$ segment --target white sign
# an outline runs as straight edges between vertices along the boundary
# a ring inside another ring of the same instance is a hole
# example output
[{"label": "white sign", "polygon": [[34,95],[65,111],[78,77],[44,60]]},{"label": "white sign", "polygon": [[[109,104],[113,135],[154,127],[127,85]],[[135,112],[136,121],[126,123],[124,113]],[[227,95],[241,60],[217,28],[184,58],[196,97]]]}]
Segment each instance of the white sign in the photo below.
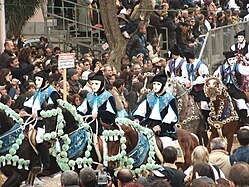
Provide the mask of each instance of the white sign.
[{"label": "white sign", "polygon": [[75,66],[74,61],[75,63],[75,53],[66,53],[64,54],[60,54],[58,60],[58,67],[59,69],[68,68],[74,68]]}]

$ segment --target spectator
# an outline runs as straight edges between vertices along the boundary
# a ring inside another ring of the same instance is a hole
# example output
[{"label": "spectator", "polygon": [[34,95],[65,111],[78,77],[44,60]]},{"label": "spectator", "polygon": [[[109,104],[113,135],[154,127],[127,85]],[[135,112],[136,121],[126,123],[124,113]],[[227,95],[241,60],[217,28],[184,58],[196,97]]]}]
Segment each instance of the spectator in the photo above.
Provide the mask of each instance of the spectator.
[{"label": "spectator", "polygon": [[239,146],[236,151],[230,156],[230,162],[232,165],[236,162],[245,162],[249,164],[249,135],[249,131],[248,127],[242,127],[237,133],[237,137],[240,144],[240,148]]},{"label": "spectator", "polygon": [[4,44],[4,48],[5,48],[3,53],[0,56],[0,69],[5,68],[9,67],[8,66],[8,62],[7,64],[8,59],[14,56],[15,56],[14,53],[14,45],[12,41],[13,40],[6,40]]},{"label": "spectator", "polygon": [[130,170],[128,169],[122,169],[118,172],[117,176],[118,182],[118,187],[122,187],[131,182],[133,182],[133,176]]},{"label": "spectator", "polygon": [[133,56],[135,56],[135,57],[140,53],[142,53],[144,56],[144,65],[145,63],[148,55],[147,48],[147,42],[145,37],[146,29],[146,25],[142,24],[140,24],[137,32],[132,36],[127,45],[126,49],[126,53],[129,57],[130,62],[131,61]]},{"label": "spectator", "polygon": [[[187,175],[190,176],[190,174],[193,170],[193,165],[197,163],[209,163],[209,154],[207,148],[203,146],[197,146],[193,151],[191,158],[192,160],[192,166],[191,166],[186,170],[183,172]],[[223,172],[216,166],[214,166],[210,164],[210,166],[211,166],[215,176],[215,180],[218,180],[220,178],[225,178],[225,176]]]},{"label": "spectator", "polygon": [[53,65],[51,69],[52,73],[50,76],[52,80],[53,79],[55,81],[59,81],[63,78],[62,77],[63,70],[58,68],[58,65],[54,65],[54,67]]},{"label": "spectator", "polygon": [[[249,165],[247,163],[241,162],[242,163],[237,163],[232,166],[229,176],[229,181],[230,187],[248,187],[249,185]],[[248,157],[248,154],[247,155]]]},{"label": "spectator", "polygon": [[72,95],[72,105],[73,105],[77,107],[79,104],[80,106],[81,100],[81,98],[79,94],[76,94]]},{"label": "spectator", "polygon": [[222,138],[218,137],[211,140],[210,145],[211,152],[209,155],[209,160],[211,164],[216,165],[218,166],[220,170],[224,173],[224,174],[227,179],[231,168],[231,166],[228,153],[226,150],[227,146],[227,142]]},{"label": "spectator", "polygon": [[158,181],[154,181],[154,182],[150,184],[150,187],[171,187],[170,183],[165,180],[156,180]]},{"label": "spectator", "polygon": [[210,164],[202,162],[199,162],[195,164],[194,163],[192,175],[192,180],[200,177],[209,177],[207,178],[211,179],[209,183],[214,184],[215,182],[215,178],[213,170]]},{"label": "spectator", "polygon": [[184,187],[184,182],[185,184],[184,178],[187,176],[183,172],[178,170],[175,164],[175,163],[177,159],[177,151],[175,147],[169,146],[165,148],[164,148],[162,152],[163,157],[164,161],[163,167],[161,167],[158,169],[153,171],[154,176],[150,177],[150,180],[148,179],[149,181],[153,180],[165,179],[169,182],[172,187]]},{"label": "spectator", "polygon": [[92,67],[91,68],[94,73],[98,72],[101,68],[102,66],[102,64],[100,60],[98,59],[93,59],[92,63]]},{"label": "spectator", "polygon": [[104,64],[104,76],[106,83],[106,84],[110,84],[110,80],[112,76],[112,69],[110,65],[106,64],[105,66]]},{"label": "spectator", "polygon": [[107,64],[107,60],[108,61],[110,57],[108,53],[103,53],[101,56],[102,64]]},{"label": "spectator", "polygon": [[0,101],[1,103],[10,107],[11,107],[12,103],[11,97],[7,94],[6,95],[2,95],[0,99]]},{"label": "spectator", "polygon": [[149,55],[149,59],[153,61],[153,60],[155,57],[159,57],[161,53],[161,50],[159,46],[159,42],[158,38],[153,38],[151,42],[152,43],[147,46],[147,47]]},{"label": "spectator", "polygon": [[77,94],[78,94],[82,86],[81,85],[78,80],[79,80],[79,78],[78,73],[76,69],[69,69],[68,72],[68,82],[70,87],[69,92],[70,95]]},{"label": "spectator", "polygon": [[54,47],[53,51],[54,55],[58,55],[62,52],[61,51],[60,47]]},{"label": "spectator", "polygon": [[126,111],[126,107],[127,109],[128,105],[124,97],[123,90],[124,92],[124,80],[122,79],[118,79],[114,82],[113,87],[114,85],[114,91],[113,95],[115,100],[117,112],[117,116],[120,117],[124,117],[128,116],[127,112]]},{"label": "spectator", "polygon": [[61,180],[60,178],[61,184],[61,186],[64,187],[79,187],[79,179],[78,175],[75,171],[69,170],[66,171],[61,174]]},{"label": "spectator", "polygon": [[127,184],[123,187],[143,187],[145,186],[134,182],[131,182]]},{"label": "spectator", "polygon": [[80,185],[83,187],[96,187],[97,185],[97,177],[93,169],[88,167],[83,168],[80,172],[79,177]]}]

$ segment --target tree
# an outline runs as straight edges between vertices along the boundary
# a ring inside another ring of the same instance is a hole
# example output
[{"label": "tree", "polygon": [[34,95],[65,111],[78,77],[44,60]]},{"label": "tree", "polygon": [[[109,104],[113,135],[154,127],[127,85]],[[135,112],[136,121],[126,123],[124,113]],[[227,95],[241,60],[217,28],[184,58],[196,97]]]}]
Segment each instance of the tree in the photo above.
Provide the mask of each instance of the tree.
[{"label": "tree", "polygon": [[35,15],[36,11],[41,5],[41,0],[7,0],[5,1],[6,13],[6,21],[9,27],[9,30],[13,32],[13,34],[17,36],[20,35],[23,27],[30,18]]},{"label": "tree", "polygon": [[[121,64],[121,60],[125,55],[126,46],[128,42],[128,40],[124,38],[122,34],[121,33],[118,22],[116,4],[116,0],[99,0],[101,16],[106,36],[109,45],[110,51],[110,57],[108,63],[113,66],[117,68],[116,69],[120,70]],[[145,21],[149,21],[150,12],[144,11],[142,10],[151,9],[152,7],[150,1],[151,0],[141,0],[140,3],[139,10],[138,8],[136,15],[135,13],[135,17],[139,17],[140,13],[141,14],[145,16]]]}]

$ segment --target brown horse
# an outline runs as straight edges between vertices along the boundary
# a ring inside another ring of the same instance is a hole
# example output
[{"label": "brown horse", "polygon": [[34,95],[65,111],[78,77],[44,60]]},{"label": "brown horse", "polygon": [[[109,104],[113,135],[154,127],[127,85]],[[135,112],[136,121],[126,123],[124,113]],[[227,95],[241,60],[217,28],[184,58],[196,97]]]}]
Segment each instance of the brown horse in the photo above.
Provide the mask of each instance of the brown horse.
[{"label": "brown horse", "polygon": [[209,102],[211,112],[210,112],[209,116],[208,121],[211,126],[211,132],[210,141],[214,138],[219,136],[227,139],[228,146],[227,147],[227,151],[230,153],[232,147],[233,141],[233,136],[237,131],[239,127],[238,123],[239,124],[237,112],[235,111],[234,104],[231,98],[223,85],[219,79],[215,77],[211,77],[206,80],[204,88],[204,93],[205,91],[206,96],[210,98],[210,104]]},{"label": "brown horse", "polygon": [[[137,158],[133,158],[134,154],[137,152],[141,152],[141,154],[145,152],[146,156],[144,156],[144,160],[140,160],[140,163],[133,163],[133,168],[137,168],[144,164],[148,163],[149,160],[148,157],[150,154],[148,150],[146,150],[146,146],[151,146],[146,144],[154,139],[154,135],[148,138],[148,137],[142,141],[140,140],[143,133],[132,126],[132,122],[134,124],[131,120],[125,119],[126,123],[122,124],[107,126],[109,125],[103,125],[105,129],[114,131],[115,130],[120,130],[125,133],[117,139],[106,139],[107,145],[107,156],[112,157],[120,153],[121,147],[120,139],[124,136],[126,140],[125,144],[126,150],[126,155],[128,158],[132,158],[137,162]],[[199,145],[198,139],[192,134],[183,129],[176,128],[176,131],[179,143],[182,149],[185,161],[185,163],[180,168],[185,169],[191,165],[191,154],[195,147]],[[157,150],[162,151],[163,147],[160,138],[156,137]],[[120,166],[120,163],[117,161],[111,161],[107,164],[110,166],[116,168]],[[161,164],[159,163],[164,161],[154,157],[157,164]],[[139,160],[143,156],[138,155]],[[142,142],[139,146],[138,142]],[[136,125],[140,126],[139,124]],[[146,138],[146,134],[145,135]]]},{"label": "brown horse", "polygon": [[200,141],[202,142],[202,138],[204,140],[204,144],[207,145],[208,141],[208,139],[206,135],[205,128],[204,123],[205,125],[204,119],[200,110],[199,110],[197,105],[193,98],[189,93],[189,90],[184,88],[178,81],[176,78],[173,78],[168,75],[168,79],[166,84],[166,88],[168,92],[172,94],[177,99],[178,105],[179,120],[176,125],[178,127],[186,130],[197,135]]}]

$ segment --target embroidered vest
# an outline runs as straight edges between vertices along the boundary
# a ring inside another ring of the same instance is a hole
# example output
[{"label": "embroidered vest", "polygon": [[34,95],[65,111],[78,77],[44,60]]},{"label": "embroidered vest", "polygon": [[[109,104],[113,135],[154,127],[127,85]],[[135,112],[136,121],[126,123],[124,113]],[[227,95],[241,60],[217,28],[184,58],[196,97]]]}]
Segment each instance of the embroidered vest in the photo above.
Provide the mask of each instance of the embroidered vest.
[{"label": "embroidered vest", "polygon": [[245,47],[239,50],[238,47],[238,43],[235,44],[235,51],[238,52],[238,53],[243,55],[244,57],[246,53],[247,55],[248,51],[248,45],[249,45],[247,41],[245,44]]},{"label": "embroidered vest", "polygon": [[241,74],[239,73],[237,63],[235,66],[234,70],[231,71],[233,72],[226,73],[225,67],[225,63],[223,66],[222,64],[222,71],[221,73],[222,77],[222,81],[224,85],[228,84],[230,84],[226,82],[229,74],[230,74],[232,79],[234,80],[233,84],[236,85],[234,86],[238,88],[243,85],[242,84]]},{"label": "embroidered vest", "polygon": [[182,77],[180,76],[182,76],[182,72],[181,69],[183,62],[184,64],[184,59],[182,58],[177,67],[174,67],[174,62],[173,64],[174,60],[172,58],[169,62],[170,73],[171,71],[171,73],[175,72],[174,76]]},{"label": "embroidered vest", "polygon": [[[204,63],[201,61],[199,61],[194,69],[193,68],[194,81],[196,80],[198,76],[200,76],[199,72],[198,71],[200,67],[201,63],[202,64]],[[204,86],[204,84],[200,84],[193,86],[193,90],[197,92],[200,91],[202,91]],[[187,67],[188,75],[190,79],[192,78],[191,75],[191,67],[189,63],[187,63]]]}]

